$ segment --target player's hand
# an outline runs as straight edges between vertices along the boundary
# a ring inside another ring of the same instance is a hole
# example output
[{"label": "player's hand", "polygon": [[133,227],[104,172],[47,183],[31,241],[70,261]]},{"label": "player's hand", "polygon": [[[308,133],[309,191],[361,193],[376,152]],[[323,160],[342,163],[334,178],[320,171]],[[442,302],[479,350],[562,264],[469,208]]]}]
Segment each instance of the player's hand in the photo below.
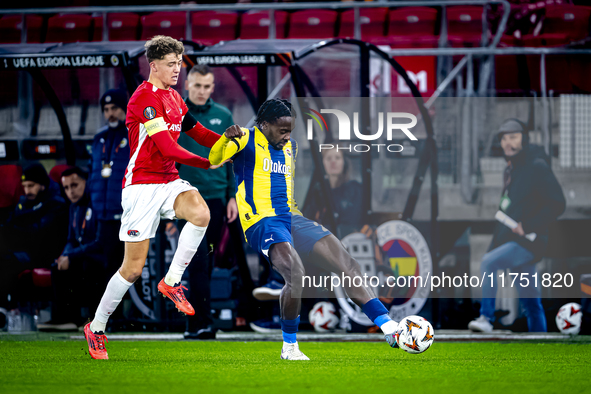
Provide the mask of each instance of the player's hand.
[{"label": "player's hand", "polygon": [[519,222],[517,227],[513,229],[512,228],[512,232],[517,234],[521,236],[525,236],[525,233],[523,229],[522,224],[523,223]]},{"label": "player's hand", "polygon": [[228,159],[217,165],[214,165],[210,163],[210,165],[209,169],[216,169],[221,167],[226,163],[230,162],[231,164],[232,160],[230,159]]},{"label": "player's hand", "polygon": [[68,270],[69,268],[69,260],[68,256],[63,256],[62,254],[56,261],[58,270]]},{"label": "player's hand", "polygon": [[239,138],[245,134],[241,129],[239,125],[233,125],[229,127],[228,127],[225,132],[224,134],[228,139]]},{"label": "player's hand", "polygon": [[227,215],[228,223],[230,223],[234,221],[238,216],[238,209],[235,197],[228,200],[227,209]]}]

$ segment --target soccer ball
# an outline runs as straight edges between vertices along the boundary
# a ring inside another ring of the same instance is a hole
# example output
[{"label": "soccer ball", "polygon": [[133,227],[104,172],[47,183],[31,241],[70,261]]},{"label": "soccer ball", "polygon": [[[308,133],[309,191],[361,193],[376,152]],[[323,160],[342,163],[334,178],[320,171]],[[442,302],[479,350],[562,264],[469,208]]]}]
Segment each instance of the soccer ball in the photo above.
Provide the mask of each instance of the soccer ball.
[{"label": "soccer ball", "polygon": [[579,333],[581,328],[582,316],[581,306],[576,303],[567,303],[560,308],[556,316],[556,324],[561,333],[566,334],[571,334],[575,335]]},{"label": "soccer ball", "polygon": [[409,353],[414,354],[418,354],[427,350],[432,344],[434,340],[434,333],[432,325],[425,319],[419,316],[412,315],[404,318],[399,322],[395,335],[396,340],[400,348]]},{"label": "soccer ball", "polygon": [[336,310],[333,304],[329,302],[324,301],[316,303],[312,309],[309,314],[309,320],[312,325],[317,332],[326,332],[333,331],[337,327],[339,320],[336,314]]}]

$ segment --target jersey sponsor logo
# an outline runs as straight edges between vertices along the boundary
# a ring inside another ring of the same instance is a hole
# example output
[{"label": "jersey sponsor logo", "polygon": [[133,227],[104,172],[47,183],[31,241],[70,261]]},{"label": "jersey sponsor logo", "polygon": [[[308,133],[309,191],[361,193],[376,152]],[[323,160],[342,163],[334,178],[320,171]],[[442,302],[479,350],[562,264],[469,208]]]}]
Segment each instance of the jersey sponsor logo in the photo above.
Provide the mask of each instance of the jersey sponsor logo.
[{"label": "jersey sponsor logo", "polygon": [[167,109],[166,112],[167,115],[171,110],[172,109]]},{"label": "jersey sponsor logo", "polygon": [[291,166],[286,165],[279,162],[272,162],[270,159],[266,158],[263,161],[263,171],[267,172],[291,175]]},{"label": "jersey sponsor logo", "polygon": [[210,119],[210,124],[213,125],[221,125],[222,122],[221,119],[217,118],[212,118],[214,119]]},{"label": "jersey sponsor logo", "polygon": [[137,230],[128,230],[127,235],[131,237],[136,237],[140,235],[140,232]]},{"label": "jersey sponsor logo", "polygon": [[287,149],[286,147],[285,152],[287,155],[287,156],[291,157],[292,155],[292,153],[290,149],[288,147]]},{"label": "jersey sponsor logo", "polygon": [[181,132],[182,128],[182,126],[179,122],[179,124],[174,124],[166,123],[168,130],[177,132]]},{"label": "jersey sponsor logo", "polygon": [[144,117],[149,120],[151,120],[155,118],[156,114],[154,107],[149,106],[151,107],[146,107],[143,112]]}]

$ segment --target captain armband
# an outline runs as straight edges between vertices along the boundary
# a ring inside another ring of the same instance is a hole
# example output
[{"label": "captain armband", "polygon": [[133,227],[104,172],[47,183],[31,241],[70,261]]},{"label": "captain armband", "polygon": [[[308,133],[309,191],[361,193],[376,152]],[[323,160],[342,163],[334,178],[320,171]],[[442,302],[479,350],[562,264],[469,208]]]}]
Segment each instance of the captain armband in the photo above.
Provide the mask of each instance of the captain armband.
[{"label": "captain armband", "polygon": [[168,130],[166,123],[162,117],[158,117],[158,118],[153,119],[145,123],[144,124],[144,128],[145,126],[147,132],[150,137],[155,134],[162,131]]}]

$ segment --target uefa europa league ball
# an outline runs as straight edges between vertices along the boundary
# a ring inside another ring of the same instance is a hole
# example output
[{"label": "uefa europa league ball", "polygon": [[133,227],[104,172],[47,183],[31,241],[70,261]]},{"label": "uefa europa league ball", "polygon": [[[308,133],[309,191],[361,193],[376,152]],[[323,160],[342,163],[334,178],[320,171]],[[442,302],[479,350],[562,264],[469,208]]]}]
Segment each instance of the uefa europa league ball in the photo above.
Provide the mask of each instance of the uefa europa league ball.
[{"label": "uefa europa league ball", "polygon": [[582,316],[582,312],[581,305],[574,303],[567,303],[560,308],[556,316],[556,324],[561,333],[566,334],[570,334],[575,335],[579,333],[581,328]]},{"label": "uefa europa league ball", "polygon": [[418,354],[427,350],[432,344],[434,340],[434,333],[432,325],[425,319],[419,316],[412,315],[404,318],[399,322],[395,335],[396,340],[400,348],[405,351],[412,354]]},{"label": "uefa europa league ball", "polygon": [[309,314],[309,320],[312,325],[317,332],[329,332],[334,330],[337,326],[339,322],[339,319],[336,314],[336,309],[334,305],[329,302],[324,301],[316,303],[312,309]]}]

